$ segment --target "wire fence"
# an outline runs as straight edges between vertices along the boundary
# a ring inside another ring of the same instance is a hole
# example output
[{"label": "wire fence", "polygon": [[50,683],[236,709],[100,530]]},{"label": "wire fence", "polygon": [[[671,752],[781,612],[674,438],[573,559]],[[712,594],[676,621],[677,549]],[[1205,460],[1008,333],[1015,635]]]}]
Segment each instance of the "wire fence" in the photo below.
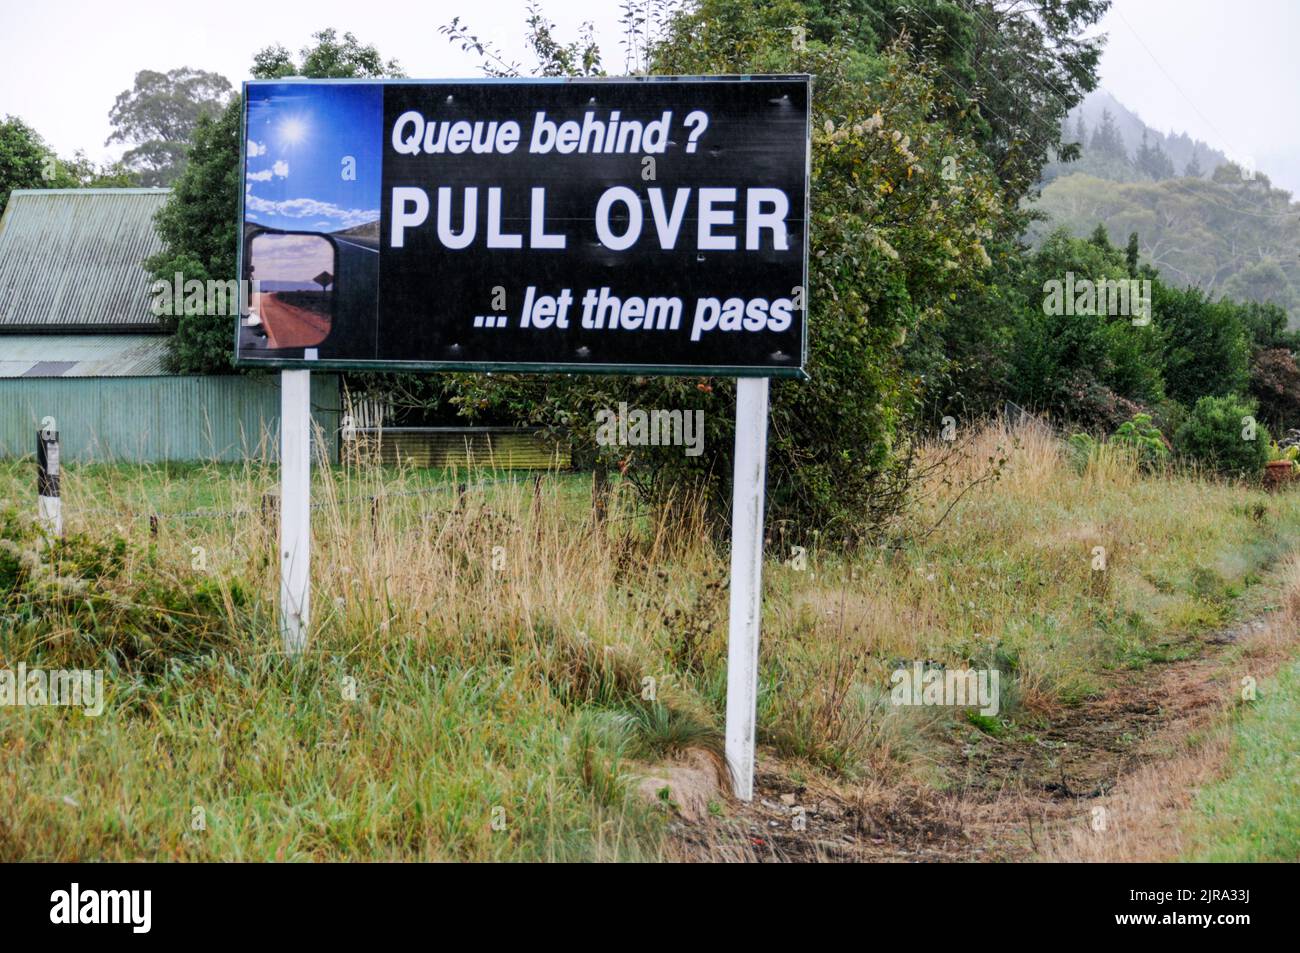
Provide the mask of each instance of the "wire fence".
[{"label": "wire fence", "polygon": [[1046,418],[1034,413],[1011,401],[1003,401],[1003,420],[1008,429],[1013,430],[1024,428],[1036,428],[1050,435],[1061,437],[1067,436],[1066,432]]}]

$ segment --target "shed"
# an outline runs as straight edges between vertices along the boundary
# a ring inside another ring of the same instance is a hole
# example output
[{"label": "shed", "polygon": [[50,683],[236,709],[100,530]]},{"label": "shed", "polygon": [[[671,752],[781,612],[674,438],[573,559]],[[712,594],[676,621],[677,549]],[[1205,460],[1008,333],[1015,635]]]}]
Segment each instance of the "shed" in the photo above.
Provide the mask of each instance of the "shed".
[{"label": "shed", "polygon": [[[278,446],[279,394],[275,375],[177,375],[166,372],[167,334],[152,308],[151,279],[141,262],[162,249],[152,219],[170,193],[161,189],[14,190],[0,220],[0,455],[19,456],[33,451],[36,432],[47,417],[54,417],[66,459],[144,461],[195,459],[234,460],[261,453],[273,456]],[[314,373],[312,395],[314,416],[329,442],[330,459],[336,458],[340,389],[336,375]]]}]

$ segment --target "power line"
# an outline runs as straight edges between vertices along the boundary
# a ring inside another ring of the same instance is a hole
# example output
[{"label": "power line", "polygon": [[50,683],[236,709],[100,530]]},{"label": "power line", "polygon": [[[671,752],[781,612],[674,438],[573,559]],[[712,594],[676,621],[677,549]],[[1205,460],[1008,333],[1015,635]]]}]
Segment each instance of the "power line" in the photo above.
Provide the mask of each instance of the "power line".
[{"label": "power line", "polygon": [[1118,7],[1113,7],[1115,14],[1124,23],[1147,54],[1174,87],[1177,92],[1187,101],[1201,118],[1224,141],[1229,141],[1230,137],[1224,135],[1199,109],[1191,98],[1187,95],[1154,55],[1148,46],[1132,25],[1123,15]]}]

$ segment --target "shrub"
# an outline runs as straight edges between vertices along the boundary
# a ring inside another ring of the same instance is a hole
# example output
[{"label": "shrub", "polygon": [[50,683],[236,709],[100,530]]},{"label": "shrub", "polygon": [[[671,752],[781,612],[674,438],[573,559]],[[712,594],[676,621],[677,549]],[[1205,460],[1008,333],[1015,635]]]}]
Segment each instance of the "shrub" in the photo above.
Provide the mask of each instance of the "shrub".
[{"label": "shrub", "polygon": [[1277,431],[1284,431],[1291,427],[1300,426],[1300,369],[1297,365],[1294,354],[1286,347],[1259,349],[1252,358],[1250,370],[1250,392],[1259,402],[1260,416]]},{"label": "shrub", "polygon": [[1081,474],[1086,470],[1089,463],[1098,452],[1098,442],[1093,436],[1085,432],[1076,432],[1069,437],[1067,443],[1068,457],[1071,465],[1076,472]]},{"label": "shrub", "polygon": [[1164,331],[1164,373],[1167,396],[1188,403],[1205,395],[1227,396],[1244,391],[1249,381],[1250,336],[1243,321],[1243,308],[1231,301],[1211,301],[1199,288],[1176,289],[1155,280],[1153,284],[1153,308],[1156,320]]},{"label": "shrub", "polygon": [[1196,460],[1218,473],[1233,476],[1252,476],[1260,473],[1268,458],[1270,438],[1265,426],[1254,424],[1255,403],[1240,398],[1229,397],[1201,397],[1175,435],[1175,448],[1179,453]]},{"label": "shrub", "polygon": [[[861,55],[841,42],[798,50],[791,46],[789,24],[800,22],[803,7],[794,3],[747,4],[729,0],[706,0],[686,7],[654,52],[653,71],[664,74],[810,72],[817,76],[813,105],[807,382],[777,381],[772,385],[768,461],[768,522],[788,539],[858,540],[874,534],[898,511],[911,486],[909,423],[918,408],[921,383],[904,366],[902,345],[992,263],[984,246],[1008,216],[995,172],[972,139],[956,134],[937,119],[954,106],[928,67],[897,49],[872,57],[869,82]],[[547,427],[563,425],[576,446],[619,470],[645,501],[660,509],[693,494],[707,501],[715,528],[725,528],[729,512],[735,390],[730,382],[679,378],[524,377],[520,375],[455,375],[449,379],[450,399],[471,421],[493,413]],[[625,402],[639,408],[702,409],[706,428],[703,454],[687,457],[677,448],[597,448],[593,412]],[[956,180],[944,176],[945,166],[961,170]],[[566,72],[559,62],[550,76]]]},{"label": "shrub", "polygon": [[1141,405],[1119,394],[1099,381],[1087,370],[1079,370],[1070,375],[1052,395],[1051,402],[1066,420],[1080,426],[1101,430],[1108,430],[1116,427],[1141,412]]},{"label": "shrub", "polygon": [[158,676],[171,660],[190,658],[230,646],[240,634],[234,616],[248,603],[248,596],[238,580],[215,577],[172,577],[157,573],[129,573],[131,551],[126,540],[118,535],[103,541],[82,533],[69,532],[65,537],[48,541],[34,519],[18,512],[10,502],[0,502],[0,613],[8,627],[7,649],[51,667],[95,669],[106,665],[146,676]]},{"label": "shrub", "polygon": [[1132,449],[1137,456],[1139,464],[1148,470],[1157,468],[1168,459],[1170,449],[1165,438],[1149,414],[1140,413],[1120,426],[1111,438],[1113,442]]}]

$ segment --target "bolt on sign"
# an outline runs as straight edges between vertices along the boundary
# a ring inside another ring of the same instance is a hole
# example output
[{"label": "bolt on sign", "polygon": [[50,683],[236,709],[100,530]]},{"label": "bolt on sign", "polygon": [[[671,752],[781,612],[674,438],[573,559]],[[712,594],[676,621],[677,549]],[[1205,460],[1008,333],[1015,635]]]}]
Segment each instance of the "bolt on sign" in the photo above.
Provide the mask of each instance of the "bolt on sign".
[{"label": "bolt on sign", "polygon": [[426,370],[489,370],[801,377],[806,337],[810,80],[806,75],[596,80],[366,81],[273,80],[245,83],[241,261],[244,295],[237,333],[237,363],[249,366]]}]

